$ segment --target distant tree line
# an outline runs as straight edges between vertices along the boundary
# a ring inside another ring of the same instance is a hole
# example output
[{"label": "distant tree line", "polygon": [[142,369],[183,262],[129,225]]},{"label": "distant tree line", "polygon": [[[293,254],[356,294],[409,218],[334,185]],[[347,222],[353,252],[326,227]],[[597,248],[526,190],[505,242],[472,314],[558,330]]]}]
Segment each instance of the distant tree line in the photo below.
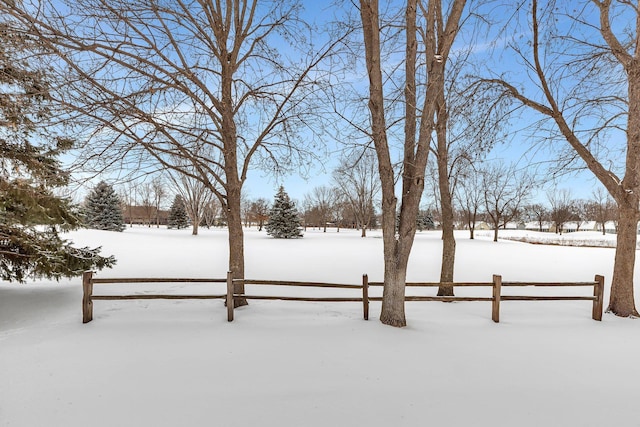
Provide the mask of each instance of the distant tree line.
[{"label": "distant tree line", "polygon": [[[567,232],[566,223],[591,222],[592,230],[615,232],[617,213],[616,205],[603,189],[596,188],[589,199],[574,198],[570,189],[553,187],[545,192],[541,201],[532,202],[534,179],[525,172],[519,173],[512,167],[493,167],[489,161],[482,166],[459,174],[453,196],[454,229],[468,230],[472,239],[478,224],[486,224],[494,231],[516,226],[558,233]],[[193,234],[197,234],[198,227],[225,226],[224,213],[210,193],[207,197],[204,187],[196,190],[184,181],[176,181],[163,174],[158,174],[148,182],[137,183],[132,181],[120,186],[118,202],[108,190],[103,196],[107,204],[119,204],[123,223],[131,225],[133,221],[146,226],[168,225],[172,228],[192,227]],[[298,213],[302,227],[323,230],[358,229],[365,238],[367,230],[379,228],[380,220],[380,203],[376,189],[365,190],[367,179],[360,175],[358,180],[354,174],[345,179],[345,171],[339,168],[334,171],[334,180],[331,184],[313,187],[299,204]],[[257,227],[261,232],[268,222],[272,202],[266,197],[242,198],[242,220],[245,227]],[[419,211],[416,226],[419,231],[443,228],[439,200],[433,197]],[[105,190],[106,183],[102,182],[95,187],[84,203],[87,227],[109,229],[105,226],[97,226],[89,208]],[[184,218],[178,227],[172,217],[177,209]],[[175,194],[171,206],[166,205],[171,193]],[[142,215],[136,218],[132,215],[133,209]]]}]

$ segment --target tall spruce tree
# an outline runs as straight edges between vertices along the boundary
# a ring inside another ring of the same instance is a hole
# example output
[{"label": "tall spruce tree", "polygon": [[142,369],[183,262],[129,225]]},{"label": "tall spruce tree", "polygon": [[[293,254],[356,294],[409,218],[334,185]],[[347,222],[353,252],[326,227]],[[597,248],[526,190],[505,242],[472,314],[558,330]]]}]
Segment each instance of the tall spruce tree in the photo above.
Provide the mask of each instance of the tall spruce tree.
[{"label": "tall spruce tree", "polygon": [[276,238],[297,238],[302,237],[301,227],[299,215],[295,203],[291,201],[283,186],[281,186],[276,194],[273,206],[270,210],[268,222],[265,227],[268,234]]},{"label": "tall spruce tree", "polygon": [[120,200],[113,187],[101,180],[87,197],[85,201],[85,225],[89,228],[111,231],[123,231],[126,227],[124,222],[123,213]]},{"label": "tall spruce tree", "polygon": [[60,232],[78,228],[80,224],[78,211],[67,199],[56,196],[53,189],[66,187],[70,176],[62,169],[57,157],[72,147],[72,140],[55,134],[49,120],[52,116],[49,100],[50,87],[44,70],[37,65],[44,62],[33,60],[42,52],[37,41],[29,38],[10,26],[8,21],[0,19],[0,275],[2,280],[24,282],[27,277],[55,279],[78,276],[85,270],[109,267],[116,263],[113,257],[99,256],[100,248],[75,248],[69,240],[61,238]]},{"label": "tall spruce tree", "polygon": [[170,209],[168,220],[168,228],[182,229],[188,227],[189,223],[189,218],[186,210],[184,198],[180,195],[176,195]]}]

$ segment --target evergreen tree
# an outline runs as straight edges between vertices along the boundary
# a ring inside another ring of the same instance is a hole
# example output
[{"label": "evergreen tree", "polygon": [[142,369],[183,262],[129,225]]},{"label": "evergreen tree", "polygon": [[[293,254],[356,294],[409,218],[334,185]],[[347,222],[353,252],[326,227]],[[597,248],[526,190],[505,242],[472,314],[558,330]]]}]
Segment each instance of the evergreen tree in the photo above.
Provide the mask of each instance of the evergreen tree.
[{"label": "evergreen tree", "polygon": [[43,70],[33,66],[36,62],[32,59],[41,53],[37,41],[29,39],[10,27],[6,21],[0,21],[0,275],[2,280],[23,282],[27,277],[55,279],[78,276],[85,270],[109,267],[116,263],[113,257],[99,256],[100,248],[74,248],[71,242],[60,237],[59,232],[78,228],[80,224],[78,210],[72,206],[69,200],[55,195],[53,190],[68,185],[69,176],[61,167],[57,157],[72,147],[72,140],[56,135],[48,121],[52,116],[48,83]]},{"label": "evergreen tree", "polygon": [[87,197],[85,201],[85,225],[89,228],[111,231],[123,231],[126,227],[123,216],[120,199],[112,187],[102,180],[91,192]]},{"label": "evergreen tree", "polygon": [[276,238],[297,238],[302,237],[300,219],[295,204],[289,197],[281,185],[276,195],[272,208],[270,209],[268,222],[265,227],[268,234]]},{"label": "evergreen tree", "polygon": [[188,227],[189,223],[189,220],[185,205],[185,199],[180,195],[176,195],[172,204],[169,215],[168,220],[168,228],[173,228],[180,229]]},{"label": "evergreen tree", "polygon": [[421,231],[426,230],[431,230],[435,229],[435,224],[429,212],[427,211],[420,210],[417,217],[417,230]]}]

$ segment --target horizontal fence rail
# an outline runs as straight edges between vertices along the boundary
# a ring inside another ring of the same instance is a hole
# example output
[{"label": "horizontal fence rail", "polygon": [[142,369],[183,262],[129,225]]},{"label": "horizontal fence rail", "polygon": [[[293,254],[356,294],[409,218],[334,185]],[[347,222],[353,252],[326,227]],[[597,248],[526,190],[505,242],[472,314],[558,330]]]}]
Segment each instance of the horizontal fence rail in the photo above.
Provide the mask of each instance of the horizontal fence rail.
[{"label": "horizontal fence rail", "polygon": [[[492,302],[492,321],[499,323],[501,301],[553,301],[584,300],[593,302],[592,315],[593,320],[601,320],[603,308],[604,276],[597,275],[592,282],[503,282],[501,276],[494,275],[491,282],[451,282],[447,283],[433,282],[406,282],[406,288],[433,287],[492,287],[492,297],[456,296],[439,296],[405,295],[405,301],[440,301],[444,302],[461,301],[477,301]],[[241,299],[283,300],[292,301],[354,302],[362,301],[363,305],[363,318],[368,321],[369,313],[369,302],[374,301],[382,301],[382,297],[369,297],[369,287],[382,287],[384,282],[369,282],[367,274],[363,275],[362,285],[356,285],[302,282],[261,280],[233,279],[230,272],[227,279],[227,301],[228,321],[233,321],[234,315],[234,301]],[[352,289],[358,289],[362,291],[362,298],[327,298],[267,296],[252,295],[234,292],[236,284],[241,285],[260,285],[314,287]],[[502,287],[594,287],[593,295],[579,296],[539,296],[517,295],[502,295]]]},{"label": "horizontal fence rail", "polygon": [[93,271],[87,271],[83,273],[83,299],[82,303],[83,323],[89,323],[93,318],[93,301],[100,300],[155,300],[159,299],[174,300],[197,299],[225,299],[227,294],[212,295],[206,294],[202,295],[198,294],[190,295],[168,294],[143,294],[101,295],[93,295],[94,285],[125,284],[160,284],[183,283],[197,283],[201,284],[216,283],[226,283],[226,279],[222,278],[207,279],[205,278],[93,278]]},{"label": "horizontal fence rail", "polygon": [[[248,279],[233,279],[232,273],[228,273],[226,278],[211,279],[203,278],[93,278],[93,272],[84,272],[83,277],[83,299],[82,303],[83,323],[89,323],[93,318],[93,300],[140,300],[163,299],[173,300],[192,299],[224,299],[227,307],[227,321],[233,321],[235,302],[241,300],[270,300],[320,302],[362,302],[364,320],[369,320],[369,302],[381,301],[382,297],[369,295],[369,287],[382,287],[384,282],[369,282],[366,274],[362,276],[362,284],[351,284]],[[492,287],[492,296],[446,296],[406,295],[405,300],[410,302],[433,301],[449,302],[458,301],[483,301],[492,303],[492,321],[499,323],[501,301],[592,301],[592,319],[602,320],[604,288],[604,276],[596,275],[594,281],[588,282],[503,282],[501,275],[494,275],[491,282],[406,282],[406,288],[455,287]],[[178,283],[199,283],[203,284],[226,283],[226,294],[183,295],[175,294],[133,294],[111,295],[93,295],[94,285],[123,284],[141,284],[139,283],[155,284]],[[329,296],[325,297],[309,296],[271,295],[254,295],[235,291],[237,285],[313,288],[352,290],[360,291],[361,296]],[[502,295],[502,287],[593,287],[593,295],[570,296],[566,295],[537,296],[533,295]]]},{"label": "horizontal fence rail", "polygon": [[[231,271],[227,276],[227,297],[226,301],[227,311],[227,319],[230,323],[234,318],[234,309],[235,301],[242,299],[295,301],[308,302],[363,302],[363,318],[368,321],[369,311],[368,287],[366,284],[366,274],[361,285],[317,282],[285,281],[267,280],[241,279],[233,279]],[[254,295],[235,292],[235,285],[281,286],[307,287],[358,290],[362,290],[362,297],[304,297],[282,296],[274,296]]]}]

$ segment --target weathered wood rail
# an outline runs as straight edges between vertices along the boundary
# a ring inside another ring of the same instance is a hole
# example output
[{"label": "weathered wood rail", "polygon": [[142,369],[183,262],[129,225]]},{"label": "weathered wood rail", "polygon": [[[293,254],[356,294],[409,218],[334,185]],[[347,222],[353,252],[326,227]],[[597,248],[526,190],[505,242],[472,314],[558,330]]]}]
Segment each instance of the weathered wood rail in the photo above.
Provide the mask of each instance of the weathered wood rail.
[{"label": "weathered wood rail", "polygon": [[[588,282],[503,282],[501,276],[494,275],[491,282],[454,282],[450,283],[430,282],[406,282],[406,288],[429,287],[492,287],[492,297],[466,296],[441,296],[405,295],[405,301],[484,301],[492,303],[492,320],[498,324],[500,317],[500,301],[557,301],[578,300],[593,301],[592,318],[598,321],[602,320],[604,288],[604,276],[595,275],[594,281]],[[375,297],[369,296],[369,286],[383,286],[383,282],[369,282],[367,274],[362,276],[362,284],[356,285],[279,281],[232,279],[230,273],[227,278],[227,303],[228,321],[233,321],[234,315],[234,299],[259,299],[303,301],[352,302],[363,302],[363,318],[368,321],[369,313],[369,302],[374,301],[381,301],[383,297]],[[362,293],[362,298],[320,298],[298,297],[264,296],[234,293],[235,284],[256,285],[316,287],[351,289],[360,289]],[[571,296],[540,296],[518,295],[502,295],[502,287],[593,287],[593,295]]]},{"label": "weathered wood rail", "polygon": [[[315,282],[284,281],[266,280],[233,279],[231,273],[227,274],[227,297],[226,301],[227,313],[227,319],[230,323],[234,318],[234,301],[238,299],[273,300],[315,302],[359,302],[363,303],[363,315],[365,320],[368,320],[369,314],[369,305],[368,288],[363,277],[363,284],[346,284]],[[285,286],[340,289],[345,290],[361,290],[363,297],[304,297],[255,295],[234,292],[235,284],[266,286]]]},{"label": "weathered wood rail", "polygon": [[204,284],[213,283],[225,283],[227,279],[185,278],[94,278],[91,271],[83,272],[83,299],[82,303],[83,323],[89,323],[93,318],[93,301],[100,300],[129,300],[174,299],[226,299],[226,294],[213,295],[205,294],[193,294],[189,295],[171,294],[131,294],[109,295],[94,295],[93,292],[95,284],[143,284],[141,283],[156,284],[189,283],[200,283]]},{"label": "weathered wood rail", "polygon": [[[381,301],[382,297],[370,296],[369,287],[383,286],[383,282],[368,282],[368,275],[363,275],[361,284],[355,284],[242,279],[233,279],[230,272],[225,279],[186,278],[94,278],[92,272],[84,272],[83,277],[83,298],[82,302],[83,324],[93,320],[93,301],[100,300],[167,299],[225,299],[227,310],[227,319],[230,323],[234,318],[234,301],[241,299],[322,302],[358,302],[362,304],[364,320],[368,320],[370,301]],[[492,320],[498,324],[500,317],[500,302],[505,301],[560,301],[577,300],[592,301],[592,319],[602,320],[604,288],[604,277],[597,274],[592,282],[503,282],[501,276],[494,275],[491,282],[454,282],[450,283],[430,282],[408,282],[406,286],[408,291],[414,288],[445,287],[492,287],[492,296],[448,296],[406,295],[405,301],[483,301],[492,303]],[[156,284],[171,283],[226,283],[226,294],[193,294],[189,295],[171,294],[143,294],[93,295],[94,285],[101,284],[135,284],[150,283]],[[274,286],[310,288],[325,288],[358,291],[359,296],[350,296],[308,297],[279,295],[259,295],[235,292],[235,284],[242,284],[246,287],[257,286]],[[503,287],[593,287],[593,295],[546,295],[542,296],[524,295],[502,295]]]},{"label": "weathered wood rail", "polygon": [[[492,320],[498,324],[500,317],[500,301],[559,301],[578,300],[592,301],[592,319],[602,321],[604,290],[604,276],[596,275],[594,281],[586,282],[503,282],[501,275],[493,275],[492,282],[453,282],[449,283],[431,282],[406,282],[406,288],[420,287],[493,287],[492,297],[443,296],[417,296],[407,295],[404,301],[440,301],[444,302],[461,301],[492,301]],[[502,287],[593,287],[593,295],[571,296],[561,296],[555,295],[551,296],[513,295],[502,295]],[[383,282],[370,282],[368,286],[383,286]],[[370,301],[382,301],[380,297],[369,298]]]}]

